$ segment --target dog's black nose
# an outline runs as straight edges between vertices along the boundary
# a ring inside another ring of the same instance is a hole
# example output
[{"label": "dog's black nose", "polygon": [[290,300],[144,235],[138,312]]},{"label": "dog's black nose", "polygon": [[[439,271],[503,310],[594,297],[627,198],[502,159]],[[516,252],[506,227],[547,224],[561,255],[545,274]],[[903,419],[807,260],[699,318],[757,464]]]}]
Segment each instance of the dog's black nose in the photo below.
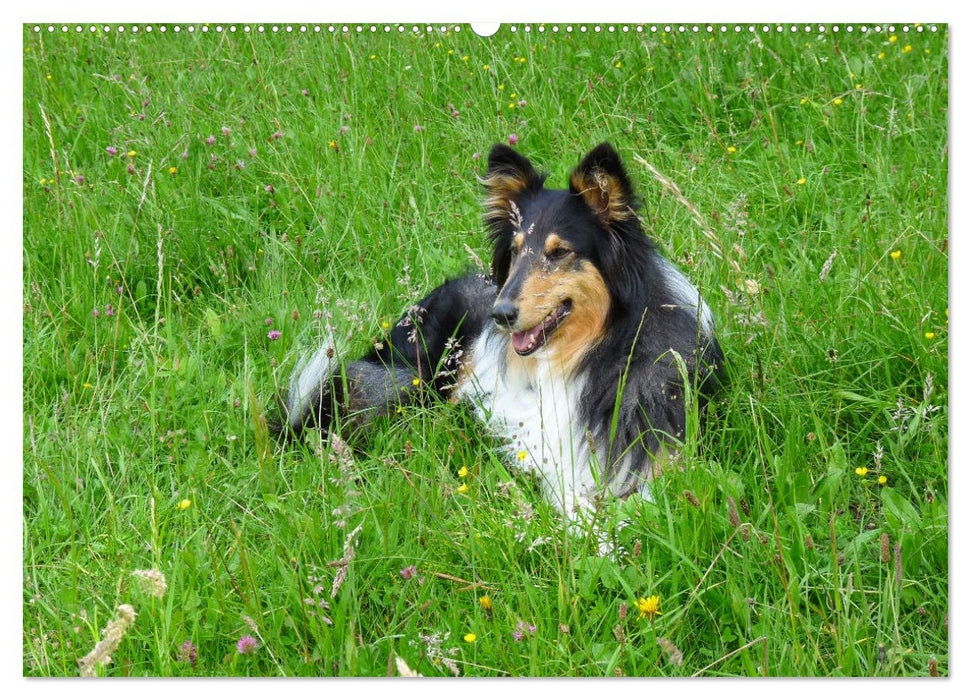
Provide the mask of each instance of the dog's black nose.
[{"label": "dog's black nose", "polygon": [[514,324],[518,315],[518,310],[515,304],[509,301],[500,300],[495,303],[492,309],[491,316],[500,326],[511,328]]}]

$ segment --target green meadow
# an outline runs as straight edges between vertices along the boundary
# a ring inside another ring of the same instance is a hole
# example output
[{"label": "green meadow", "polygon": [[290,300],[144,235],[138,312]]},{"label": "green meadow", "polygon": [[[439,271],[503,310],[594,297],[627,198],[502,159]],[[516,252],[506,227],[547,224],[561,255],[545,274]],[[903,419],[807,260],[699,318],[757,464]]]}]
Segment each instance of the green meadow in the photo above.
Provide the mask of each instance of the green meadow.
[{"label": "green meadow", "polygon": [[[468,28],[305,27],[156,26],[112,29],[23,27],[23,674],[31,676],[382,676],[416,672],[426,676],[940,676],[948,675],[948,43],[946,26],[794,27],[697,27],[519,25],[482,39]],[[428,404],[401,411],[363,435],[276,444],[265,428],[299,358],[333,332],[347,356],[364,353],[425,291],[489,259],[478,183],[489,147],[516,134],[517,148],[562,187],[581,156],[604,139],[619,149],[641,199],[643,227],[707,296],[729,365],[729,382],[702,417],[695,414],[677,465],[655,481],[654,499],[606,502],[595,524],[610,533],[613,553],[600,557],[595,536],[573,533],[464,406]]]}]

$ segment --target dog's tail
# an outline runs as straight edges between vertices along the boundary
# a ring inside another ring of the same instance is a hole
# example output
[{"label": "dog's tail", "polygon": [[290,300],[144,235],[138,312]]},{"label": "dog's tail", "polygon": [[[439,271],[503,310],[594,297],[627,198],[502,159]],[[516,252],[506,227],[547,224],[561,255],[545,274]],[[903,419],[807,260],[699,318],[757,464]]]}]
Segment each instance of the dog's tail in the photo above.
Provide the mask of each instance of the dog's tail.
[{"label": "dog's tail", "polygon": [[306,428],[315,428],[326,431],[339,422],[353,430],[365,429],[375,417],[389,414],[395,406],[413,402],[416,395],[416,380],[419,376],[410,364],[404,362],[396,363],[393,357],[384,357],[375,352],[345,365],[341,362],[334,339],[330,337],[312,354],[299,361],[292,375],[286,397],[281,400],[277,418],[270,426],[275,435],[299,437]]}]

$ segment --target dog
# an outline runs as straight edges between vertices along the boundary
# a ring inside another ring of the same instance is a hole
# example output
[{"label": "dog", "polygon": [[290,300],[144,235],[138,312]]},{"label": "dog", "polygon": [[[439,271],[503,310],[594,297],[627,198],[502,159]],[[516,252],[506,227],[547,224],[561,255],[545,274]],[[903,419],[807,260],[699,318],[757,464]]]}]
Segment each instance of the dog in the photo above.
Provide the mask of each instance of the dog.
[{"label": "dog", "polygon": [[651,479],[686,436],[686,406],[702,407],[724,379],[724,356],[717,340],[712,312],[692,283],[666,258],[644,232],[636,212],[638,204],[618,153],[606,142],[588,152],[570,176],[568,189],[549,189],[529,160],[504,143],[493,146],[482,182],[486,191],[484,219],[493,248],[491,275],[471,274],[446,281],[406,311],[375,350],[343,367],[331,340],[293,372],[280,426],[295,436],[308,427],[327,430],[338,420],[346,428],[366,429],[375,418],[428,396],[469,403],[488,430],[503,439],[511,463],[538,474],[546,497],[568,517],[595,508],[606,493],[622,498],[637,491],[649,499]]}]

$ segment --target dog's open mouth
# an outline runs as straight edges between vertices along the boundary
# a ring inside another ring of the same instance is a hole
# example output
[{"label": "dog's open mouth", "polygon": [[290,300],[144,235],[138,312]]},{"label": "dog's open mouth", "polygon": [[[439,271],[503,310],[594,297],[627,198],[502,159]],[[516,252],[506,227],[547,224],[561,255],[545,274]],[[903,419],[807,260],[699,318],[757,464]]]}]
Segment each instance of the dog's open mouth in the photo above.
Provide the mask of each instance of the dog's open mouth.
[{"label": "dog's open mouth", "polygon": [[528,356],[546,344],[548,340],[565,318],[569,315],[572,308],[571,300],[566,300],[540,323],[528,330],[515,332],[511,335],[511,342],[514,350],[521,356]]}]

